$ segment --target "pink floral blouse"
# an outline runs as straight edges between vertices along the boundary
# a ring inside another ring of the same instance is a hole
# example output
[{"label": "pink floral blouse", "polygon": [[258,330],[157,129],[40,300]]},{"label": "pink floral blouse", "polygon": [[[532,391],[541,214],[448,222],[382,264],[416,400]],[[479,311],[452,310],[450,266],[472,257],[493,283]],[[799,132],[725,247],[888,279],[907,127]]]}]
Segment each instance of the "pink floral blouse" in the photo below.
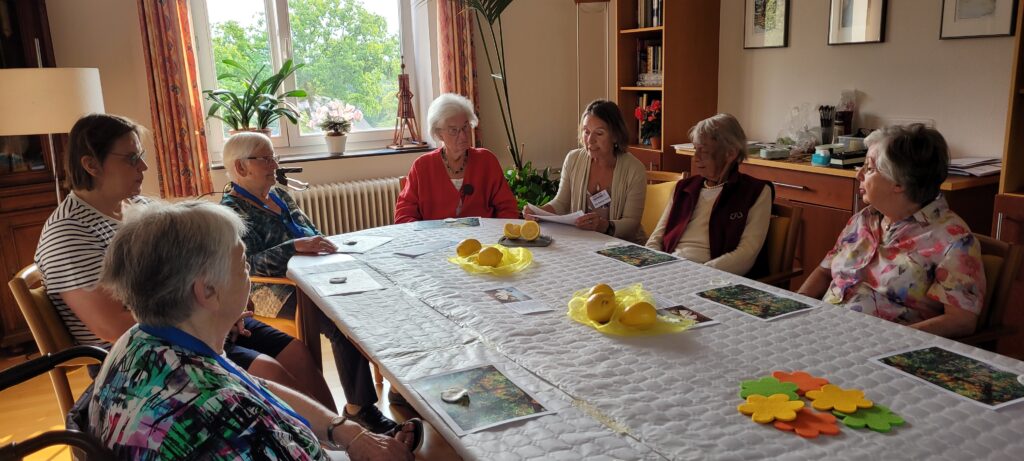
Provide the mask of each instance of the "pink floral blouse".
[{"label": "pink floral blouse", "polygon": [[945,304],[979,314],[982,307],[986,282],[980,255],[980,245],[962,219],[950,210],[945,199],[940,196],[911,216],[882,230],[882,214],[870,206],[853,216],[841,234],[835,246],[821,262],[821,267],[831,270],[832,282],[824,298],[826,302],[843,305],[853,310],[903,324],[911,324],[943,314]]}]

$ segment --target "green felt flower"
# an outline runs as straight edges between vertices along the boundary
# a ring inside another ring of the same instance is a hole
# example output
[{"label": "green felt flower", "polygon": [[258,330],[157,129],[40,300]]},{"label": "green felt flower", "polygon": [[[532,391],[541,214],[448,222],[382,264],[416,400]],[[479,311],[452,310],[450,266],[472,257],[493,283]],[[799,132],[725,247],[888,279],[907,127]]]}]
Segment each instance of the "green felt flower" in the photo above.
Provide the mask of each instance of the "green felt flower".
[{"label": "green felt flower", "polygon": [[764,377],[758,380],[750,380],[741,382],[741,390],[739,396],[744,399],[752,395],[760,395],[765,397],[777,394],[783,394],[789,397],[789,399],[795,401],[800,399],[796,392],[798,385],[794,383],[786,382],[782,382],[773,377]]},{"label": "green felt flower", "polygon": [[867,427],[872,430],[879,432],[889,432],[893,426],[903,425],[905,421],[886,407],[881,405],[876,404],[869,408],[862,408],[853,413],[847,413],[836,410],[832,411],[836,416],[840,417],[844,425],[857,429]]}]

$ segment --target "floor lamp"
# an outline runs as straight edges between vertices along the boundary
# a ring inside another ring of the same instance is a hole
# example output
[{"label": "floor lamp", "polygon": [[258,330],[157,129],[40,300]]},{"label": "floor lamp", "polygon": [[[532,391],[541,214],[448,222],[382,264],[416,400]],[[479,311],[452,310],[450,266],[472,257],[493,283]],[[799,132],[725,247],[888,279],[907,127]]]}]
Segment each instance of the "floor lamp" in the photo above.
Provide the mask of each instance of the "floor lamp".
[{"label": "floor lamp", "polygon": [[[56,155],[52,134],[68,133],[74,124],[81,116],[92,113],[104,113],[104,108],[98,68],[17,68],[13,69],[0,69],[0,136],[31,135],[47,135],[49,139],[49,152],[55,183],[58,177]],[[60,185],[56,184],[57,201],[61,201]]]}]

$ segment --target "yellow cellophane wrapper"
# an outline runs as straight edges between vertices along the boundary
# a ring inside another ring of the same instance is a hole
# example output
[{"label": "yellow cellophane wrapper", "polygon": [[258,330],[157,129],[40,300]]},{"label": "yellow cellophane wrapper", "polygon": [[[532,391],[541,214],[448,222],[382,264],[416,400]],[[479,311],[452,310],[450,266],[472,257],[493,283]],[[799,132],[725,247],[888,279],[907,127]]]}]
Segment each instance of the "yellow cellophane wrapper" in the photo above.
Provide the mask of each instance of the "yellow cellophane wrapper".
[{"label": "yellow cellophane wrapper", "polygon": [[637,284],[615,291],[616,306],[611,319],[607,324],[601,324],[592,320],[587,316],[585,304],[588,296],[589,288],[576,291],[568,304],[568,316],[576,322],[589,326],[605,334],[624,336],[650,336],[684,331],[695,325],[696,321],[658,315],[656,324],[646,329],[640,329],[622,324],[619,319],[625,307],[643,301],[654,304],[653,299],[648,292],[643,289],[641,284]]},{"label": "yellow cellophane wrapper", "polygon": [[478,265],[477,261],[478,253],[465,258],[457,256],[448,257],[448,261],[458,265],[466,271],[470,273],[478,274],[509,275],[520,271],[529,266],[532,262],[532,253],[526,248],[508,248],[502,245],[490,245],[501,251],[503,255],[501,262],[495,267]]}]

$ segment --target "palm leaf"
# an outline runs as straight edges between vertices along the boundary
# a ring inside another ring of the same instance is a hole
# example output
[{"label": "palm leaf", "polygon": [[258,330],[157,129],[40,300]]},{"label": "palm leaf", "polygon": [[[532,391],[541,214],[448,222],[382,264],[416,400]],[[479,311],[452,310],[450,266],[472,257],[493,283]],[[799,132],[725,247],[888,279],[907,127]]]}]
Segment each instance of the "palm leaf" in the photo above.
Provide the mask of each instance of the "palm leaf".
[{"label": "palm leaf", "polygon": [[499,18],[502,13],[510,4],[513,0],[466,0],[466,6],[479,12],[484,16],[488,23],[493,25]]}]

